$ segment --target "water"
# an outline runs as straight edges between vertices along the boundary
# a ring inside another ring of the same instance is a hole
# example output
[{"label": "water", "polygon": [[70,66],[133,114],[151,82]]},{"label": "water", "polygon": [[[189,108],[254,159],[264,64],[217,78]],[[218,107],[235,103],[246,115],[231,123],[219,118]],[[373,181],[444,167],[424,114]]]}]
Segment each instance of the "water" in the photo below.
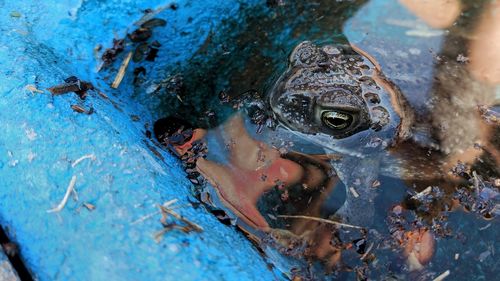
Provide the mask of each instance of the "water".
[{"label": "water", "polygon": [[[420,9],[409,1],[405,5],[384,1],[285,1],[242,8],[240,18],[229,20],[216,30],[184,69],[178,70],[186,89],[166,97],[162,111],[174,112],[197,128],[203,128],[205,148],[197,152],[207,157],[198,159],[196,172],[192,163],[187,165],[194,178],[200,173],[208,184],[201,184],[197,191],[202,201],[225,210],[265,253],[271,263],[289,278],[360,280],[428,280],[450,270],[450,280],[493,279],[500,273],[497,251],[499,247],[498,229],[499,197],[499,128],[494,105],[498,104],[496,66],[500,64],[500,55],[493,46],[499,45],[498,28],[500,3],[487,1],[453,1],[440,12],[439,7]],[[324,132],[308,133],[284,124],[276,112],[271,113],[269,97],[277,80],[286,70],[290,52],[305,39],[319,46],[355,44],[369,55],[361,59],[367,66],[373,58],[387,78],[385,86],[378,83],[382,103],[391,115],[390,124],[401,124],[412,116],[410,136],[395,136],[400,126],[388,126],[392,130],[371,128],[342,139],[337,139]],[[402,114],[394,109],[386,96],[392,93],[406,99]],[[478,106],[489,108],[481,111]]]}]

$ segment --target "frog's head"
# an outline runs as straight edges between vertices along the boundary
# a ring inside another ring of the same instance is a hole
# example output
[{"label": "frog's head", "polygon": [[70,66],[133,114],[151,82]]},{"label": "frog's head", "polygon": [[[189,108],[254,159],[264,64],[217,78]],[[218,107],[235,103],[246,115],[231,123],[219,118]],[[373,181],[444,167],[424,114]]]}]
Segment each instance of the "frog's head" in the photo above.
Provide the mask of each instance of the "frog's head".
[{"label": "frog's head", "polygon": [[323,146],[332,147],[342,143],[348,143],[351,147],[353,139],[363,139],[365,143],[374,137],[388,141],[407,135],[408,126],[402,122],[402,108],[394,108],[393,103],[401,104],[401,95],[381,74],[375,62],[371,62],[364,53],[360,54],[352,46],[336,46],[328,45],[321,47],[307,41],[299,44],[290,55],[288,69],[275,84],[269,95],[269,100],[271,108],[275,117],[281,125],[311,140],[320,141]]}]

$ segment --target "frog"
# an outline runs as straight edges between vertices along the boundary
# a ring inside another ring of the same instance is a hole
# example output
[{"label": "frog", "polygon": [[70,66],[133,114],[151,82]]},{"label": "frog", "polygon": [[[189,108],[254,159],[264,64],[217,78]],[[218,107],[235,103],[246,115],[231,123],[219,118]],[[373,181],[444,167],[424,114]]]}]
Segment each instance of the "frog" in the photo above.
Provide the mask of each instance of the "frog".
[{"label": "frog", "polygon": [[[208,146],[208,154],[196,160],[196,168],[212,186],[210,200],[217,201],[212,205],[223,206],[239,219],[238,225],[257,241],[262,241],[266,234],[272,234],[283,245],[297,240],[298,236],[317,246],[312,251],[315,258],[326,259],[331,266],[339,261],[339,251],[330,245],[331,230],[315,222],[293,222],[287,231],[281,231],[281,225],[275,222],[276,216],[266,217],[257,207],[259,199],[269,193],[277,186],[282,192],[282,201],[287,201],[287,191],[297,185],[311,194],[307,202],[298,202],[299,208],[307,206],[309,216],[319,217],[321,203],[340,181],[345,187],[346,199],[334,215],[339,225],[359,228],[371,226],[376,209],[377,184],[381,175],[415,181],[434,180],[447,177],[447,158],[442,156],[453,150],[443,145],[439,138],[439,133],[432,129],[433,121],[423,117],[416,112],[399,88],[386,77],[377,61],[366,52],[352,44],[318,45],[310,41],[304,41],[297,45],[290,54],[287,68],[276,80],[261,100],[253,100],[247,110],[230,118],[223,124],[212,130],[196,130],[189,142],[177,148],[185,153],[191,142],[204,139]],[[416,238],[407,245],[413,245],[422,240],[433,248],[433,236],[426,230],[416,229]],[[405,250],[421,263],[429,262],[433,250],[425,249],[425,256],[415,257],[413,246]],[[260,130],[263,119],[269,128]]]},{"label": "frog", "polygon": [[[269,107],[273,117],[281,127],[294,135],[303,142],[312,142],[324,148],[326,153],[337,153],[342,155],[342,161],[333,161],[333,166],[341,180],[347,188],[345,203],[337,213],[345,221],[357,224],[368,225],[371,219],[369,214],[373,214],[374,192],[369,188],[355,186],[371,186],[377,177],[381,159],[385,159],[389,147],[397,143],[406,141],[412,137],[411,129],[415,116],[401,92],[383,76],[378,65],[359,49],[345,45],[328,45],[319,47],[308,40],[299,44],[290,55],[288,69],[277,81],[268,94]],[[368,211],[358,217],[359,210]]]},{"label": "frog", "polygon": [[[464,121],[454,116],[457,112],[443,107],[444,103],[450,107],[449,96],[436,96],[433,101],[433,109],[439,112],[429,118],[429,114],[420,115],[409,102],[399,88],[384,75],[380,66],[374,57],[354,45],[329,45],[319,46],[310,41],[305,41],[296,46],[290,55],[288,68],[275,83],[266,97],[272,117],[278,125],[303,143],[313,143],[324,148],[325,153],[333,153],[342,155],[341,159],[330,162],[347,189],[345,203],[336,214],[345,221],[366,226],[370,224],[375,207],[374,200],[377,192],[373,187],[380,175],[397,178],[412,182],[455,181],[448,173],[452,165],[458,162],[472,162],[480,152],[474,145],[478,138],[482,138],[484,149],[496,154],[495,150],[485,141],[492,133],[482,124],[476,124],[474,116],[478,116],[476,99],[486,102],[481,96],[467,99],[470,105],[466,107],[461,104],[463,114],[469,117],[471,121]],[[442,129],[442,124],[447,122],[469,129],[469,133],[455,133]],[[482,87],[473,81],[465,81],[466,84],[491,94],[490,88]],[[467,80],[467,73],[454,73],[463,79]],[[472,95],[465,90],[465,94],[456,94],[461,98]],[[479,131],[479,137],[473,131]],[[482,125],[481,131],[476,127]],[[450,79],[440,78],[445,81]]]}]

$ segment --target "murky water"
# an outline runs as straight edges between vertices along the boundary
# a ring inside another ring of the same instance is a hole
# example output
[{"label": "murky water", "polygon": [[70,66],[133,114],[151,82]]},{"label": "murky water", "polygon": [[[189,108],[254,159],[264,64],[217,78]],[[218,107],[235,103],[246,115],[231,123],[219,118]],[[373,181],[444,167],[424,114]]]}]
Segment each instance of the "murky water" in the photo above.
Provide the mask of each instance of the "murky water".
[{"label": "murky water", "polygon": [[[203,178],[207,184],[200,184],[198,193],[202,201],[224,210],[266,254],[268,261],[290,278],[360,280],[430,280],[449,270],[449,280],[493,280],[500,272],[498,259],[499,171],[498,83],[500,59],[499,49],[500,3],[495,1],[434,1],[433,8],[418,1],[294,1],[283,0],[241,10],[241,18],[229,20],[210,36],[191,62],[192,67],[180,71],[185,87],[165,102],[165,112],[179,112],[177,117],[191,123],[199,140],[193,148],[177,145],[190,175],[197,183]],[[306,39],[315,45],[308,49],[295,48]]]}]

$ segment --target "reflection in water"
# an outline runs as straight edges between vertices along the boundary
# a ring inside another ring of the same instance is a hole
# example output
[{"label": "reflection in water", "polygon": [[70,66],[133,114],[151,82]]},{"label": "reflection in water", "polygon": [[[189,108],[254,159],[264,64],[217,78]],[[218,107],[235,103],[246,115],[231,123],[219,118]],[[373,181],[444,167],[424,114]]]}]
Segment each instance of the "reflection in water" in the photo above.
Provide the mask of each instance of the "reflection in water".
[{"label": "reflection in water", "polygon": [[[500,56],[496,47],[500,43],[498,15],[493,12],[500,4],[493,2],[481,5],[473,1],[399,1],[432,27],[450,28],[436,62],[430,100],[423,105],[410,104],[405,96],[420,94],[416,92],[402,93],[383,73],[375,58],[356,47],[351,48],[341,33],[344,21],[365,1],[325,1],[287,3],[272,10],[249,10],[246,33],[239,34],[228,33],[226,38],[211,38],[215,50],[222,41],[234,53],[223,61],[217,51],[210,53],[205,45],[199,55],[214,57],[212,64],[186,71],[192,100],[184,99],[197,105],[195,100],[205,97],[199,91],[216,92],[224,89],[223,98],[232,102],[221,119],[227,119],[209,130],[197,129],[190,140],[183,135],[181,143],[172,143],[194,176],[199,172],[211,185],[202,200],[224,209],[238,218],[238,225],[247,232],[288,276],[299,276],[304,279],[321,279],[335,269],[331,276],[364,279],[371,277],[398,278],[408,273],[425,278],[435,277],[437,272],[427,271],[429,261],[443,259],[442,252],[436,250],[436,239],[456,236],[453,227],[460,230],[461,224],[449,226],[447,221],[460,206],[490,219],[499,213],[498,172],[500,158],[498,139],[498,122],[491,122],[491,116],[495,116],[495,89]],[[498,273],[498,263],[478,273],[488,275]],[[403,189],[408,196],[400,195],[398,201],[383,199]],[[198,73],[211,73],[209,91]],[[188,120],[206,128],[208,122]],[[287,264],[286,256],[299,258]],[[180,133],[173,130],[167,135],[171,138]],[[284,257],[279,258],[273,254],[277,249]],[[286,53],[292,50],[288,67]],[[402,181],[389,180],[386,176],[398,178]],[[229,108],[238,108],[236,114]]]}]

